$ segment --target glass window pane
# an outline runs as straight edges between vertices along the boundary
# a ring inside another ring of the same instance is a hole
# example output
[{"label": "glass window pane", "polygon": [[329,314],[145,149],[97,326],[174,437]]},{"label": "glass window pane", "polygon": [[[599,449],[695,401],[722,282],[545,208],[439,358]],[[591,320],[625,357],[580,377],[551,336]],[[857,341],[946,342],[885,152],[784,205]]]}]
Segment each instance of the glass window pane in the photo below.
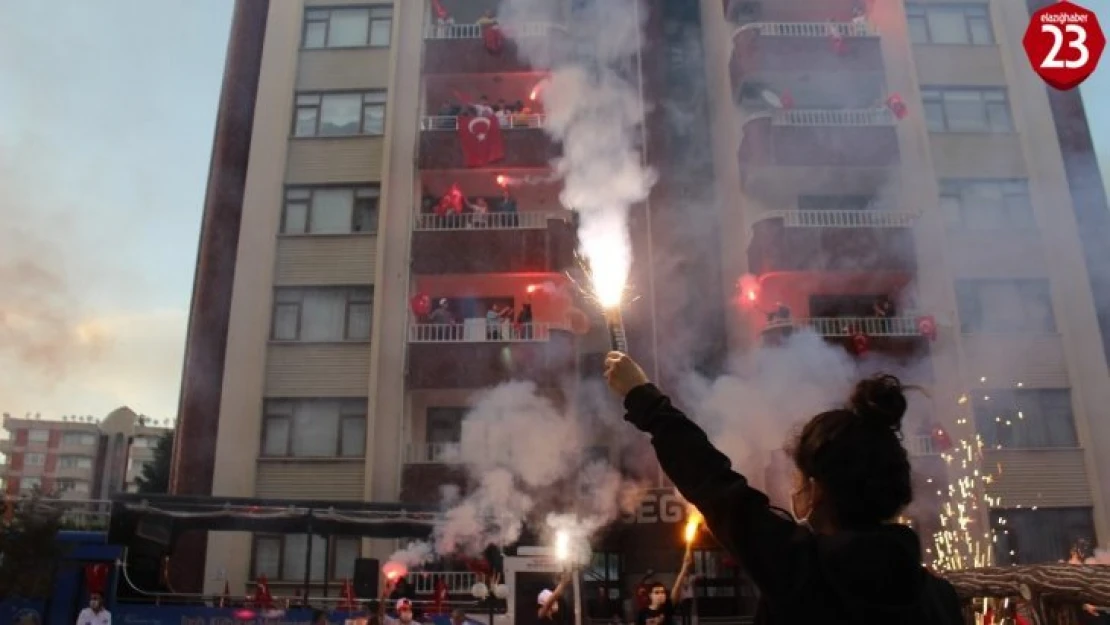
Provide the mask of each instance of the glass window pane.
[{"label": "glass window pane", "polygon": [[299,107],[296,112],[296,119],[294,135],[298,137],[304,137],[315,136],[316,132],[317,116],[318,109],[315,107]]},{"label": "glass window pane", "polygon": [[987,127],[986,113],[984,104],[979,94],[972,91],[952,91],[944,93],[945,111],[947,129],[951,131],[984,131]]},{"label": "glass window pane", "polygon": [[331,11],[328,35],[328,47],[343,47],[362,46],[366,45],[370,14],[369,9],[335,9]]},{"label": "glass window pane", "polygon": [[254,565],[254,575],[257,577],[265,575],[268,579],[280,579],[280,574],[281,539],[277,538],[260,538],[255,542]]},{"label": "glass window pane", "polygon": [[304,37],[304,48],[309,49],[317,49],[325,47],[326,43],[327,26],[326,22],[315,21],[306,23]]},{"label": "glass window pane", "polygon": [[355,201],[355,206],[353,226],[353,232],[372,233],[377,232],[378,218],[378,199],[376,198],[360,198]]},{"label": "glass window pane", "polygon": [[289,200],[299,199],[303,200],[307,200],[311,198],[311,190],[306,188],[291,188],[286,190],[286,199]]},{"label": "glass window pane", "polygon": [[346,336],[347,340],[370,340],[372,318],[372,305],[365,303],[352,303],[348,305],[348,314]]},{"label": "glass window pane", "polygon": [[360,554],[360,540],[356,538],[344,537],[333,539],[335,544],[334,556],[333,575],[334,579],[339,580],[352,579],[354,575],[355,560],[359,558]]},{"label": "glass window pane", "polygon": [[964,14],[959,8],[943,8],[935,7],[928,10],[927,17],[931,42],[935,44],[969,44],[967,29]]},{"label": "glass window pane", "polygon": [[990,130],[993,132],[1007,132],[1012,131],[1013,127],[1008,104],[1002,103],[988,103],[986,107]]},{"label": "glass window pane", "polygon": [[350,189],[319,189],[314,194],[310,217],[309,232],[316,234],[339,234],[351,232],[352,214],[352,207],[354,199],[354,192]]},{"label": "glass window pane", "polygon": [[990,45],[994,43],[992,30],[990,22],[988,18],[974,18],[969,18],[968,23],[971,34],[971,40],[974,45]]},{"label": "glass window pane", "polygon": [[287,203],[283,223],[283,233],[290,234],[302,234],[306,233],[308,214],[308,205],[304,203]]},{"label": "glass window pane", "polygon": [[288,446],[290,431],[290,420],[286,417],[269,417],[265,419],[264,426],[263,456],[284,456],[288,454]]},{"label": "glass window pane", "polygon": [[926,101],[924,104],[924,110],[929,132],[942,132],[946,130],[943,105],[939,102],[932,102]]},{"label": "glass window pane", "polygon": [[29,442],[39,442],[44,443],[49,441],[49,430],[44,430],[38,429],[36,430],[30,430],[28,436]]},{"label": "glass window pane", "polygon": [[928,26],[924,17],[908,17],[909,34],[912,43],[919,44],[924,44],[929,43]]},{"label": "glass window pane", "polygon": [[320,110],[320,136],[338,136],[358,134],[361,114],[362,98],[361,94],[329,94],[324,96]]},{"label": "glass window pane", "polygon": [[293,418],[293,455],[299,457],[335,457],[338,447],[338,403],[333,401],[307,401],[299,404]]},{"label": "glass window pane", "polygon": [[392,24],[391,20],[387,19],[375,19],[371,22],[370,35],[370,46],[386,47],[390,45]]},{"label": "glass window pane", "polygon": [[365,452],[366,432],[366,422],[365,417],[345,417],[342,422],[343,428],[341,442],[341,456],[346,457],[359,457],[363,456]]},{"label": "glass window pane", "polygon": [[385,109],[384,105],[378,104],[369,104],[364,107],[364,115],[363,126],[365,134],[379,135],[384,134],[384,123]]},{"label": "glass window pane", "polygon": [[962,206],[959,197],[950,195],[944,195],[940,197],[940,207],[947,224],[951,227],[956,227],[962,224]]},{"label": "glass window pane", "polygon": [[307,342],[331,342],[344,340],[345,334],[345,324],[347,312],[347,301],[346,292],[341,289],[316,289],[308,292],[302,304],[301,321],[299,331],[299,340]]},{"label": "glass window pane", "polygon": [[287,304],[279,303],[275,305],[273,325],[273,340],[296,340],[298,336],[298,329],[300,313],[300,306],[295,304]]}]

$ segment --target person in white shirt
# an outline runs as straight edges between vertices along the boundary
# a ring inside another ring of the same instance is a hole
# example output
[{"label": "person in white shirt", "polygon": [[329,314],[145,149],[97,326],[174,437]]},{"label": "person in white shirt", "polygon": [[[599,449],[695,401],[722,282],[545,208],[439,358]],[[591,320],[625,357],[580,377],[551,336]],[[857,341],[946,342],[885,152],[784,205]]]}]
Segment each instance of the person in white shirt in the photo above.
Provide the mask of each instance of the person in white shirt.
[{"label": "person in white shirt", "polygon": [[109,611],[103,607],[103,597],[98,593],[91,593],[89,600],[89,607],[83,609],[77,617],[76,625],[111,625],[111,615]]}]

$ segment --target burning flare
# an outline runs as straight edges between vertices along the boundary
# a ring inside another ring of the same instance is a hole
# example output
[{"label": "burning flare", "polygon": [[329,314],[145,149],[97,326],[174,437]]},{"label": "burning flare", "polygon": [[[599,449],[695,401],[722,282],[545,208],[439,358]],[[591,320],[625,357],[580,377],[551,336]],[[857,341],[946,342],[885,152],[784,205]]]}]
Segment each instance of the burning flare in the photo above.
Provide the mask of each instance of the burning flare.
[{"label": "burning flare", "polygon": [[700,512],[693,508],[691,508],[684,529],[684,540],[689,545],[693,543],[696,538],[700,526],[703,522],[703,518]]},{"label": "burning flare", "polygon": [[406,576],[408,571],[406,566],[402,563],[395,561],[389,561],[382,566],[382,570],[385,576],[391,583]]},{"label": "burning flare", "polygon": [[558,561],[563,562],[568,561],[570,554],[570,538],[568,532],[565,530],[561,530],[557,532],[555,539],[555,554]]}]

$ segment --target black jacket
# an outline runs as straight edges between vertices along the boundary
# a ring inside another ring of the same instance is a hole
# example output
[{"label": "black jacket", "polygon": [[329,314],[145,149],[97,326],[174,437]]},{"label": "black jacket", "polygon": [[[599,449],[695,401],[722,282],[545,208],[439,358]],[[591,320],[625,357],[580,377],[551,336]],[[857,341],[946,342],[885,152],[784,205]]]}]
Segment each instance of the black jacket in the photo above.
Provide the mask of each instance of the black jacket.
[{"label": "black jacket", "polygon": [[749,485],[747,480],[732,469],[730,460],[712,445],[703,431],[680,411],[651,384],[636,388],[625,398],[626,419],[649,434],[662,468],[685,499],[698,508],[716,540],[739,560],[762,593],[755,623],[767,625],[944,625],[962,623],[959,600],[950,584],[928,573],[923,566],[916,532],[902,525],[884,525],[870,531],[844,532],[829,536],[817,535],[770,506],[767,496]]}]

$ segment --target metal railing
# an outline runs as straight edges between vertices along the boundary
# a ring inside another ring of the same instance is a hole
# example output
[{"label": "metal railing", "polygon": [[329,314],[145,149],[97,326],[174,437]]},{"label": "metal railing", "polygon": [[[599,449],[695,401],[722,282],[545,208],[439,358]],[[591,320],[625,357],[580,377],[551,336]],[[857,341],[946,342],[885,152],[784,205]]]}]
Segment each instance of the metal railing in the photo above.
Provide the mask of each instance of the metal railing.
[{"label": "metal railing", "polygon": [[936,448],[933,438],[929,435],[917,435],[908,437],[902,441],[905,447],[911,457],[918,457],[937,456],[940,452]]},{"label": "metal railing", "polygon": [[409,326],[409,343],[512,343],[545,342],[549,340],[551,330],[563,329],[563,325],[546,322],[537,322],[525,324],[505,323],[491,324],[482,319],[474,319],[462,324],[442,324],[414,323]]},{"label": "metal railing", "polygon": [[787,327],[807,328],[822,336],[831,337],[851,337],[860,332],[871,337],[912,337],[921,335],[916,317],[820,317],[802,319],[776,320],[768,323],[765,330]]},{"label": "metal railing", "polygon": [[442,215],[426,214],[416,214],[414,229],[418,231],[457,231],[480,230],[515,230],[546,229],[549,219],[558,219],[562,216],[558,213],[534,211],[530,212],[501,213],[497,212],[482,214],[471,213]]},{"label": "metal railing", "polygon": [[872,126],[893,126],[896,122],[893,114],[887,107],[876,107],[865,109],[775,109],[772,114],[772,124],[778,126],[847,126],[851,127]]},{"label": "metal railing", "polygon": [[[440,40],[481,39],[483,26],[478,24],[428,24],[425,29],[425,39]],[[547,36],[553,29],[562,32],[565,28],[555,24],[539,22],[515,24],[511,26],[498,25],[510,38],[533,37]]]},{"label": "metal railing", "polygon": [[459,457],[460,451],[459,443],[426,443],[410,443],[406,449],[405,460],[407,464],[443,464],[456,462]]},{"label": "metal railing", "polygon": [[[546,116],[542,114],[525,114],[521,113],[503,116],[497,120],[502,130],[539,129],[544,127]],[[459,127],[459,116],[424,116],[421,122],[421,131],[457,131]]]},{"label": "metal railing", "polygon": [[435,591],[435,587],[438,580],[443,580],[450,594],[464,594],[469,595],[474,584],[480,580],[476,573],[467,571],[448,571],[438,572],[430,571],[428,572],[418,572],[410,573],[409,577],[413,584],[415,592],[419,595],[424,594],[431,594]]},{"label": "metal railing", "polygon": [[[62,499],[55,498],[41,497],[35,501],[38,508],[49,511],[60,512],[60,523],[63,530],[79,530],[83,531],[108,529],[111,516],[112,501],[103,500]],[[6,505],[14,507],[21,504],[21,496],[6,496],[4,500]]]},{"label": "metal railing", "polygon": [[742,25],[734,31],[734,37],[741,32],[753,31],[762,36],[795,37],[831,37],[835,36],[845,38],[878,37],[878,32],[870,23],[862,22],[754,22]]},{"label": "metal railing", "polygon": [[782,218],[785,227],[844,228],[905,228],[911,226],[917,215],[909,212],[878,210],[786,210],[769,212],[768,217],[775,218]]}]

